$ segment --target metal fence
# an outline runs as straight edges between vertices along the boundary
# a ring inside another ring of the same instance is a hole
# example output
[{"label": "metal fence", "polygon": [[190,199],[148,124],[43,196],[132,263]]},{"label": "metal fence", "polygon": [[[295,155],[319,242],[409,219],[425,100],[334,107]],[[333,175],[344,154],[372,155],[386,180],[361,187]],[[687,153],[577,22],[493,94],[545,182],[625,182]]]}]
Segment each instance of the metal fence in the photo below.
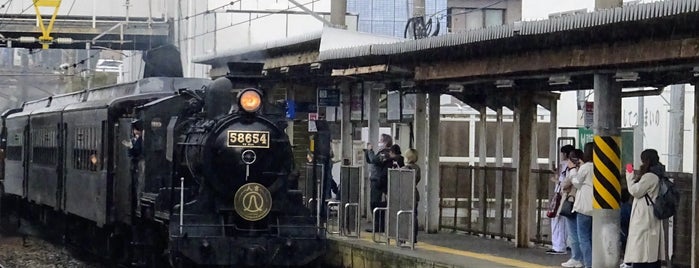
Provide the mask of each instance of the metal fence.
[{"label": "metal fence", "polygon": [[[514,193],[517,169],[508,167],[486,167],[459,165],[440,165],[440,229],[449,229],[455,231],[461,231],[473,234],[513,239],[515,232],[515,208]],[[554,185],[548,181],[553,172],[549,170],[532,170],[531,179],[535,185],[536,220],[535,229],[535,235],[531,241],[538,243],[550,243],[550,220],[545,216],[549,197]]]},{"label": "metal fence", "polygon": [[693,174],[689,173],[682,173],[670,172],[666,175],[673,180],[680,195],[680,199],[678,209],[675,216],[664,226],[672,231],[672,236],[665,236],[670,238],[669,242],[666,238],[670,250],[667,252],[672,252],[669,256],[673,267],[691,267],[691,243],[692,203],[692,186]]},{"label": "metal fence", "polygon": [[[515,229],[515,195],[516,169],[507,167],[485,167],[447,164],[440,166],[440,229],[466,232],[471,234],[510,239],[514,239]],[[667,176],[673,180],[680,195],[679,207],[675,216],[665,224],[668,250],[672,267],[690,267],[691,260],[692,184],[693,174],[687,173],[668,172]],[[550,244],[550,220],[546,215],[549,199],[553,191],[554,184],[549,181],[552,171],[534,169],[530,171],[536,187],[535,201],[536,220],[534,236],[531,241],[537,243]],[[625,177],[622,177],[622,187],[626,188]]]}]

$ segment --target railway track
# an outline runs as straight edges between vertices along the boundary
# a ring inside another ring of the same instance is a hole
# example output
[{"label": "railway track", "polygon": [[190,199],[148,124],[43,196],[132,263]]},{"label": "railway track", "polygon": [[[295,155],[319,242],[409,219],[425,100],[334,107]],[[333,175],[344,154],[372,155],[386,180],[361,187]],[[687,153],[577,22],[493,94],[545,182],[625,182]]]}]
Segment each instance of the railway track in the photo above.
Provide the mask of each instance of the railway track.
[{"label": "railway track", "polygon": [[34,226],[28,226],[24,223],[20,228],[17,228],[16,220],[8,220],[4,219],[0,228],[0,268],[6,267],[10,268],[44,268],[53,267],[100,268],[107,267],[107,264],[98,260],[96,256],[87,255],[84,251],[75,248],[69,245],[43,237],[36,230]]}]

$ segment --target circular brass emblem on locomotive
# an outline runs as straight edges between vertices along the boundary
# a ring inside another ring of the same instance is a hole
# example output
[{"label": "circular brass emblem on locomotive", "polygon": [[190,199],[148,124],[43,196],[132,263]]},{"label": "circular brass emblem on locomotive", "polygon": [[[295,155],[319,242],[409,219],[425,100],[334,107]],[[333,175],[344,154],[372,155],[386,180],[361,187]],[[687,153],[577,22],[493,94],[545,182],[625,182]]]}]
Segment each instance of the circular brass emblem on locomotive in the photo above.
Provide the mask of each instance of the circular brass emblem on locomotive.
[{"label": "circular brass emblem on locomotive", "polygon": [[267,188],[260,184],[256,183],[248,183],[239,188],[235,195],[234,200],[235,204],[234,204],[236,212],[244,219],[250,221],[258,221],[265,217],[270,212],[272,205],[272,201],[271,194]]}]

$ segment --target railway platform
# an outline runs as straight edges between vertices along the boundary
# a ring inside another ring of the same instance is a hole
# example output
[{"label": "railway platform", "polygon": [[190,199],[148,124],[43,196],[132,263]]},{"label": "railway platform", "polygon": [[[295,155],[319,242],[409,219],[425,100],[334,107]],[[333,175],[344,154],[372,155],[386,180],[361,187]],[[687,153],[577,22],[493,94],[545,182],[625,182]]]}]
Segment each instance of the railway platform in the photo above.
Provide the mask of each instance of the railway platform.
[{"label": "railway platform", "polygon": [[329,236],[328,251],[323,262],[329,267],[346,267],[361,268],[384,267],[452,267],[529,267],[533,268],[558,267],[569,258],[569,255],[546,255],[544,247],[540,246],[528,248],[515,248],[514,243],[503,239],[493,239],[467,234],[461,234],[450,232],[442,232],[434,234],[418,233],[419,240],[414,249],[397,247],[394,240],[390,245],[376,243],[372,240],[371,233],[362,232],[359,238],[350,238],[342,236]]}]

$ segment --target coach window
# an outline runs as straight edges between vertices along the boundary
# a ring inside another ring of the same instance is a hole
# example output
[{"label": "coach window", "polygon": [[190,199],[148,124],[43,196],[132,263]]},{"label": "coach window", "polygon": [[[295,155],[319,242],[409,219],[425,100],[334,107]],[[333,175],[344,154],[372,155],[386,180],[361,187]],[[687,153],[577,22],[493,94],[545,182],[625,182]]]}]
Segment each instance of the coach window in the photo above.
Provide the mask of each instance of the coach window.
[{"label": "coach window", "polygon": [[13,134],[8,135],[7,145],[6,158],[8,160],[21,161],[22,159],[23,136],[21,130],[14,130],[9,132]]},{"label": "coach window", "polygon": [[99,129],[95,127],[79,127],[75,129],[74,145],[73,154],[73,168],[80,170],[96,171],[102,169],[101,165],[100,156],[98,150],[101,135]]},{"label": "coach window", "polygon": [[49,128],[39,128],[32,131],[32,163],[40,165],[57,165],[58,150],[57,143],[56,130]]}]

